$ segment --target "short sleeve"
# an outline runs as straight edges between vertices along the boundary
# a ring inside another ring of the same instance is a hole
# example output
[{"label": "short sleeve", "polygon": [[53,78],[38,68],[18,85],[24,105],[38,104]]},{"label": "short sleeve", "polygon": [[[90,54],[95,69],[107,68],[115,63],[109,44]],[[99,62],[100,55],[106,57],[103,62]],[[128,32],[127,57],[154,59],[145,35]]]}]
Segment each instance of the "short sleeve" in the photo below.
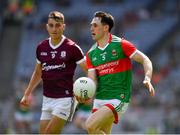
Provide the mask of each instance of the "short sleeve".
[{"label": "short sleeve", "polygon": [[137,50],[135,46],[130,42],[124,39],[123,38],[121,42],[122,44],[122,48],[125,55],[131,58],[136,52]]},{"label": "short sleeve", "polygon": [[79,46],[75,44],[74,49],[73,48],[74,55],[73,55],[76,62],[76,64],[80,64],[81,63],[85,60],[83,51],[82,50]]},{"label": "short sleeve", "polygon": [[39,65],[41,63],[40,59],[39,46],[38,46],[36,50],[36,60]]},{"label": "short sleeve", "polygon": [[86,55],[86,63],[88,70],[90,69],[94,69],[94,66],[93,66],[89,57],[88,52]]}]

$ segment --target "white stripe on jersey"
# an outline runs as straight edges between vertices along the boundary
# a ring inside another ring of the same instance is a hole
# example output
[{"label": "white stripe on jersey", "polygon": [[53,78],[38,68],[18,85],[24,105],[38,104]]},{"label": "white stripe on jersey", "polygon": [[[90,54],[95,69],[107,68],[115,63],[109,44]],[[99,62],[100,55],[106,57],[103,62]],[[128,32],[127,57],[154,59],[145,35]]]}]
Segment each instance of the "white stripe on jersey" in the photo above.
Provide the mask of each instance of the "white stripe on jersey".
[{"label": "white stripe on jersey", "polygon": [[[76,62],[76,64],[79,64],[86,60],[85,56],[84,58]],[[82,54],[83,56],[84,54],[81,48],[76,44],[74,45],[79,49]]]},{"label": "white stripe on jersey", "polygon": [[82,58],[82,59],[76,62],[76,64],[79,64],[85,61],[85,58]]},{"label": "white stripe on jersey", "polygon": [[96,68],[92,68],[88,69],[88,71],[94,71],[95,69]]},{"label": "white stripe on jersey", "polygon": [[128,57],[131,58],[139,51],[137,49]]},{"label": "white stripe on jersey", "polygon": [[76,44],[74,45],[80,50],[83,55],[84,55],[84,54],[81,48]]},{"label": "white stripe on jersey", "polygon": [[40,64],[42,63],[36,58],[37,63]]}]

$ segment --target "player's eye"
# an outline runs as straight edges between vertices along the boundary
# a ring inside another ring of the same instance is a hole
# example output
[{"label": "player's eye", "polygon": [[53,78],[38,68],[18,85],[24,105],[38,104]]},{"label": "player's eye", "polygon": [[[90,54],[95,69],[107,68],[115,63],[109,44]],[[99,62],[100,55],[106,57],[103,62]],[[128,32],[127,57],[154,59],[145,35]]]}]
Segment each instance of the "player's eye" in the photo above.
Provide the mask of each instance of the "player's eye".
[{"label": "player's eye", "polygon": [[50,23],[47,25],[51,28],[56,27],[54,28],[58,28],[62,25],[58,23],[54,25],[55,24]]},{"label": "player's eye", "polygon": [[54,25],[50,23],[49,25],[48,23],[48,25],[51,29]]},{"label": "player's eye", "polygon": [[55,27],[58,28],[62,25],[58,23],[59,24],[55,24]]},{"label": "player's eye", "polygon": [[99,26],[95,23],[91,25],[93,26],[91,27],[95,27]]}]

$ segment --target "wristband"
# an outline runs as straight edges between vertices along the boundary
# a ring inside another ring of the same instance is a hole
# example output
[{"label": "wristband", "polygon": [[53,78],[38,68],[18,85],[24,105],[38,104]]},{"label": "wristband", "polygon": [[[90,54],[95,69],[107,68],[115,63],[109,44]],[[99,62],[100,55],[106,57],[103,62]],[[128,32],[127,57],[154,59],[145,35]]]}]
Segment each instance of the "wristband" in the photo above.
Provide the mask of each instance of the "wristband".
[{"label": "wristband", "polygon": [[146,76],[145,77],[143,83],[150,82],[151,81],[150,77]]}]

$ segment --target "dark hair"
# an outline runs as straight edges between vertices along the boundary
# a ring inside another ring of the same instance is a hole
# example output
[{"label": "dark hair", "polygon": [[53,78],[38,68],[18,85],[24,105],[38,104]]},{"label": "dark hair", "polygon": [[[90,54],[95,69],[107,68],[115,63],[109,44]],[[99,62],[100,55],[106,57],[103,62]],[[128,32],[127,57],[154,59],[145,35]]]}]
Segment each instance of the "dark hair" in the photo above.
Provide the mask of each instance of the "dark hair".
[{"label": "dark hair", "polygon": [[114,19],[112,15],[108,13],[101,11],[97,11],[96,13],[95,11],[94,17],[100,17],[101,18],[101,22],[102,24],[106,24],[109,25],[109,32],[110,32],[114,25]]},{"label": "dark hair", "polygon": [[64,24],[65,18],[64,20],[64,15],[61,13],[57,11],[53,11],[49,13],[48,18],[54,19],[55,21],[59,22],[63,22]]}]

